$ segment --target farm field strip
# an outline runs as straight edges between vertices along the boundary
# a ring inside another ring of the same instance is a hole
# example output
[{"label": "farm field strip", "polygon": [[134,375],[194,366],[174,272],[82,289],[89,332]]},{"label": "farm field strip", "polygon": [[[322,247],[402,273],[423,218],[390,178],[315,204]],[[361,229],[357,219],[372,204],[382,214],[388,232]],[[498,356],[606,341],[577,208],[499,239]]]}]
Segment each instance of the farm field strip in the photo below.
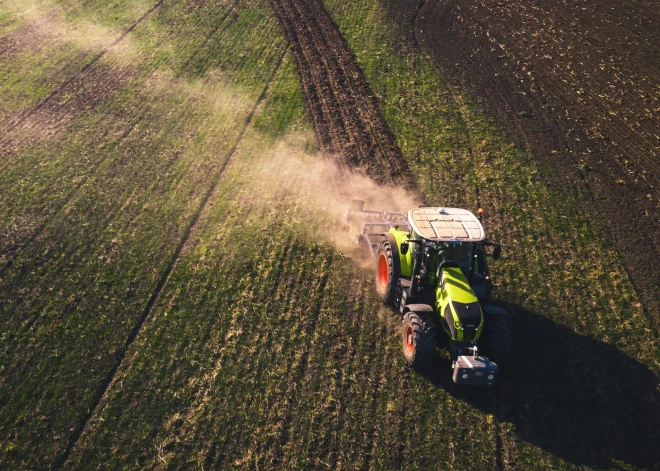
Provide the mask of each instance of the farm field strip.
[{"label": "farm field strip", "polygon": [[140,332],[146,320],[151,314],[154,305],[168,281],[183,249],[190,239],[191,232],[197,223],[209,200],[223,176],[225,169],[232,159],[247,129],[251,124],[255,112],[264,99],[271,83],[277,74],[284,56],[284,51],[279,61],[275,66],[273,75],[264,88],[261,95],[244,121],[244,125],[233,148],[227,153],[227,157],[213,177],[213,179],[186,228],[181,239],[146,306],[143,312],[130,332],[117,356],[116,364],[111,369],[107,378],[103,381],[103,385],[99,390],[96,402],[89,408],[89,412],[81,427],[75,431],[63,456],[61,463],[65,463],[72,449],[85,429],[90,418],[94,413],[98,404],[106,393],[113,381],[117,371],[121,366],[126,353]]},{"label": "farm field strip", "polygon": [[[85,165],[72,166],[78,170],[63,177],[47,173],[42,184],[52,186],[54,181],[73,180],[70,192],[50,208],[44,208],[43,201],[35,201],[36,211],[25,214],[26,198],[24,187],[28,186],[30,196],[43,197],[46,193],[33,191],[34,183],[26,186],[25,175],[35,163],[33,159],[19,160],[24,155],[14,150],[13,154],[17,154],[17,160],[11,158],[11,153],[6,159],[6,167],[11,164],[5,184],[12,183],[12,176],[18,176],[20,187],[5,189],[6,196],[0,208],[0,215],[8,216],[8,221],[4,221],[5,230],[0,247],[0,277],[4,265],[9,264],[16,251],[29,244],[66,205],[67,203],[95,172],[102,168],[103,160],[96,161],[85,155]],[[125,73],[122,77],[115,67],[108,67],[106,63],[100,70],[89,73],[74,90],[66,90],[61,87],[60,92],[80,97],[73,101],[65,101],[49,112],[60,119],[51,127],[52,119],[48,126],[39,130],[39,141],[49,141],[53,138],[44,138],[44,134],[62,127],[66,121],[81,120],[85,112],[95,108],[94,98],[88,98],[107,82],[127,82],[133,73]],[[115,139],[100,145],[105,148],[117,148],[141,120],[140,116],[127,117],[128,123],[113,123],[114,118],[103,124],[111,129],[104,129],[102,137],[120,135]],[[218,25],[211,29],[207,42],[221,27],[235,8],[236,2],[219,18]],[[77,149],[67,152],[61,150],[61,161],[67,161],[71,167],[71,160],[76,158],[75,153],[85,153],[89,151]],[[196,55],[204,46],[194,50],[187,59],[184,65],[173,78],[178,80]],[[65,167],[55,159],[49,157],[47,166],[59,168]],[[87,134],[92,118],[88,116],[84,124],[83,132]],[[131,31],[149,14],[146,13],[126,31]],[[128,33],[124,33],[121,37],[113,42],[114,46]],[[62,119],[62,107],[66,117]],[[95,57],[103,56],[103,51]],[[66,109],[75,110],[67,113]],[[55,91],[49,96],[54,97]],[[149,12],[154,12],[155,6]]]},{"label": "farm field strip", "polygon": [[[30,116],[37,112],[56,96],[63,93],[66,88],[74,82],[83,78],[85,72],[106,55],[109,51],[120,43],[137,27],[162,5],[163,0],[159,0],[152,8],[147,11],[133,24],[106,48],[104,48],[96,54],[92,56],[90,60],[86,62],[79,72],[71,75],[64,81],[55,87],[52,92],[40,101],[32,108],[22,113],[15,119],[3,124],[3,131],[9,133],[17,127],[22,125]],[[4,137],[0,133],[0,140]]]},{"label": "farm field strip", "polygon": [[[100,134],[81,132],[82,141],[98,153],[111,152],[61,213],[48,224],[41,236],[19,253],[3,274],[0,289],[3,331],[1,386],[4,460],[8,466],[33,461],[56,463],[95,400],[98,388],[121,356],[122,347],[171,258],[150,259],[154,250],[164,254],[173,254],[224,159],[240,135],[240,129],[250,117],[250,98],[241,91],[242,84],[230,85],[232,75],[211,71],[203,81],[188,83],[145,62],[146,71],[100,110],[101,122],[114,111],[115,117],[125,118],[121,110],[136,107],[141,118],[116,148],[107,149],[92,142]],[[241,31],[252,34],[244,22],[264,21],[261,13],[249,12],[232,21],[222,38],[215,38],[215,48],[240,47],[253,65],[245,90],[260,79],[267,68],[271,76],[284,51],[284,41],[254,42],[244,36],[257,50],[240,44]],[[57,141],[63,145],[78,145],[76,132],[66,134]],[[159,20],[157,16],[142,24],[150,28]],[[45,162],[49,160],[48,149],[39,149]],[[250,59],[249,54],[259,54],[260,61]],[[263,87],[251,96],[257,101]],[[182,147],[185,136],[194,140]],[[155,64],[163,63],[161,57],[155,57]],[[40,448],[30,447],[30,443],[40,443]],[[144,34],[140,27],[133,33]],[[76,374],[75,385],[69,379]]]},{"label": "farm field strip", "polygon": [[[460,91],[444,82],[426,56],[398,42],[398,36],[376,1],[358,6],[329,1],[325,4],[361,66],[375,94],[382,100],[383,112],[429,203],[465,206],[478,199],[487,210],[486,228],[492,239],[504,242],[507,257],[491,266],[498,289],[496,296],[513,312],[516,352],[526,358],[516,374],[529,376],[530,382],[509,377],[498,395],[498,403],[492,411],[500,423],[504,468],[515,462],[521,469],[538,461],[548,466],[564,467],[567,462],[599,467],[604,463],[603,450],[627,450],[611,453],[614,458],[641,467],[654,461],[651,442],[645,447],[627,440],[631,436],[645,437],[616,405],[630,395],[647,408],[655,408],[660,357],[655,332],[649,329],[648,321],[619,255],[601,241],[599,224],[582,211],[571,191],[544,176],[548,171],[542,162],[535,162],[514,147],[477,106],[464,99]],[[600,379],[601,393],[585,389],[581,376],[590,364],[570,364],[568,352],[583,343],[600,357],[635,370],[643,391],[631,392],[609,371],[610,377]],[[575,417],[568,412],[533,415],[520,408],[520,404],[553,404],[566,394],[536,375],[540,368],[575,392]],[[582,437],[593,429],[602,430],[587,452],[570,444],[569,436]],[[556,362],[553,366],[538,356],[533,339],[539,338]],[[609,404],[584,423],[572,419],[599,404]],[[637,349],[640,334],[651,348],[647,356]],[[611,420],[620,424],[625,433],[605,425]],[[645,430],[651,430],[653,420],[641,419]],[[532,378],[540,379],[544,387],[538,390]],[[636,406],[632,406],[628,415],[638,417]],[[601,443],[613,444],[602,449]]]},{"label": "farm field strip", "polygon": [[[649,9],[641,4],[628,4],[621,8],[613,3],[587,2],[583,5],[562,5],[545,1],[533,6],[520,3],[489,5],[476,1],[464,4],[427,1],[419,14],[415,28],[424,48],[455,76],[471,83],[472,91],[492,109],[517,140],[548,167],[547,174],[555,176],[558,185],[570,183],[583,214],[594,213],[602,235],[615,246],[650,321],[658,332],[658,302],[660,290],[660,273],[646,261],[660,256],[657,238],[660,201],[657,159],[659,140],[657,129],[660,98],[657,86],[658,55],[653,50],[658,14],[644,16]],[[392,11],[402,10],[393,1]],[[629,250],[641,244],[645,250]],[[444,28],[432,28],[436,24],[443,24]]]},{"label": "farm field strip", "polygon": [[338,33],[319,1],[306,2],[272,0],[271,4],[281,22],[287,38],[291,44],[307,99],[307,104],[322,150],[339,154],[348,166],[361,169],[374,178],[384,182],[394,178],[401,180],[406,178],[406,166],[387,127],[380,116],[377,106],[359,68],[355,66]]},{"label": "farm field strip", "polygon": [[[4,98],[1,111],[4,124],[0,131],[4,134],[9,131],[7,123],[15,123],[67,81],[78,75],[82,69],[87,68],[114,45],[118,46],[118,38],[122,38],[128,29],[133,28],[143,15],[153,6],[153,2],[129,2],[111,5],[95,5],[97,14],[103,18],[102,22],[77,13],[75,4],[64,5],[60,2],[32,0],[4,2],[2,14],[6,20],[0,34],[4,49],[0,56],[0,69],[3,73],[1,90]],[[124,45],[124,50],[131,45]]]},{"label": "farm field strip", "polygon": [[[80,187],[84,179],[89,177],[100,162],[95,158],[105,155],[96,149],[86,149],[79,146],[68,149],[58,149],[59,162],[51,158],[44,162],[42,156],[51,152],[53,145],[60,142],[47,139],[41,148],[33,148],[25,152],[19,152],[5,159],[13,164],[3,182],[5,196],[0,212],[6,219],[1,226],[5,228],[2,247],[3,263],[6,263],[13,250],[22,246],[36,235],[44,224],[40,219],[44,213],[50,216],[63,206],[69,198],[56,195],[56,201],[44,201],[48,192],[43,190],[50,186],[51,192],[55,185],[74,190],[68,196],[75,194],[75,187]],[[63,102],[47,113],[46,118],[50,121],[56,121],[55,126],[62,128],[62,122],[73,121],[73,115],[81,112],[81,107],[87,111],[99,105],[99,100],[110,97],[94,97],[99,87],[106,88],[111,84],[108,94],[117,93],[117,88],[124,87],[124,92],[128,93],[124,83],[129,79],[119,73],[113,63],[105,63],[92,74],[88,73],[85,81],[79,84],[80,89],[69,90],[66,95],[73,95],[73,99],[65,97]],[[112,116],[98,140],[102,141],[109,135],[111,142],[91,143],[85,134],[89,134],[89,125],[95,121],[97,117],[87,115],[86,122],[75,130],[79,133],[77,140],[67,139],[64,143],[69,146],[76,141],[87,144],[116,147],[132,129],[132,124],[125,125],[125,129],[114,130],[117,112],[103,107],[96,113],[102,117],[105,111]],[[45,129],[39,129],[39,139],[43,139]],[[120,134],[119,138],[113,142],[113,133]],[[33,171],[33,167],[41,167],[38,173]],[[69,165],[60,165],[65,160]],[[32,205],[34,210],[28,211]],[[231,10],[225,14],[225,19]],[[68,173],[60,174],[63,170]]]}]

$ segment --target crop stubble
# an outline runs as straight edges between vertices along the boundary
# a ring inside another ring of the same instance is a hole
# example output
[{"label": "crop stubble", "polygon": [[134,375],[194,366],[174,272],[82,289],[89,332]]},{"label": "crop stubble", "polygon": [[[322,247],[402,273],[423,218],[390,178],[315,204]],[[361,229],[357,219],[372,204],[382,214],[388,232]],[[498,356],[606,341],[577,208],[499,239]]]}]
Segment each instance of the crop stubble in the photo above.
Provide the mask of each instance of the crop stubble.
[{"label": "crop stubble", "polygon": [[[17,150],[13,163],[31,160],[30,152],[59,174],[79,159],[85,166],[82,179],[41,182],[40,167],[13,168],[16,178],[2,182],[8,194],[18,198],[8,214],[11,227],[11,211],[31,211],[31,205],[50,208],[39,216],[46,219],[22,235],[22,252],[10,251],[12,264],[3,267],[0,296],[3,314],[2,379],[2,461],[9,467],[61,465],[112,375],[122,358],[128,333],[141,323],[139,313],[167,270],[167,260],[177,254],[176,244],[184,239],[198,205],[205,203],[204,194],[220,171],[232,144],[240,137],[240,126],[247,126],[251,116],[242,102],[247,100],[239,87],[228,86],[229,80],[220,73],[222,96],[238,95],[223,105],[212,94],[217,85],[210,82],[202,94],[163,71],[158,72],[159,56],[142,58],[141,67],[119,94],[100,96],[103,106],[89,109],[72,119],[71,132],[65,132],[48,147]],[[58,101],[62,93],[69,102],[88,92],[92,82],[86,82],[99,68],[112,78],[112,65],[98,60],[59,87],[32,115]],[[269,41],[270,50],[251,65],[249,83],[257,83],[264,78],[263,70],[277,70],[269,60],[283,56],[283,42]],[[252,51],[240,43],[241,35],[234,34],[227,45],[227,34],[215,35],[215,46]],[[57,163],[60,144],[74,150],[82,144],[82,153],[71,152],[72,159]],[[200,11],[191,18],[199,24],[200,19],[223,14],[223,9],[213,8],[210,15]],[[119,128],[121,134],[118,143],[106,138],[107,126]],[[171,40],[181,33],[181,22],[167,23]],[[21,199],[20,186],[26,178],[34,180]],[[78,82],[87,85],[87,89],[71,86]],[[156,252],[164,255],[154,260],[150,254]],[[158,45],[167,36],[161,35],[156,38]],[[5,123],[9,132],[17,126]],[[30,201],[31,193],[42,200]],[[251,22],[248,14],[240,18]],[[42,198],[50,193],[57,198]]]}]

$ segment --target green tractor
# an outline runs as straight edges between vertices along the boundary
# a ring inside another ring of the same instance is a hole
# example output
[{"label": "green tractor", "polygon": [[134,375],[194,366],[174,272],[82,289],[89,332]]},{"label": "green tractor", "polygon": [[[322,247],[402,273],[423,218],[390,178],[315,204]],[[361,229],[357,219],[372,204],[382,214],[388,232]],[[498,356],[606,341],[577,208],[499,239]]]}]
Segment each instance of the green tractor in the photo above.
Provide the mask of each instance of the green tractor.
[{"label": "green tractor", "polygon": [[353,220],[360,216],[369,216],[370,221],[361,223],[361,232],[355,240],[359,244],[365,242],[376,262],[376,288],[379,298],[386,304],[398,309],[402,316],[402,343],[405,360],[408,365],[421,369],[430,367],[435,360],[438,346],[447,346],[452,361],[453,379],[456,384],[477,385],[495,385],[500,364],[510,355],[511,346],[507,312],[491,303],[491,285],[486,260],[486,247],[493,247],[492,258],[498,260],[502,247],[487,241],[481,221],[483,210],[478,210],[479,217],[464,209],[436,207],[420,207],[404,212],[365,210],[363,201],[352,201],[347,217]]}]

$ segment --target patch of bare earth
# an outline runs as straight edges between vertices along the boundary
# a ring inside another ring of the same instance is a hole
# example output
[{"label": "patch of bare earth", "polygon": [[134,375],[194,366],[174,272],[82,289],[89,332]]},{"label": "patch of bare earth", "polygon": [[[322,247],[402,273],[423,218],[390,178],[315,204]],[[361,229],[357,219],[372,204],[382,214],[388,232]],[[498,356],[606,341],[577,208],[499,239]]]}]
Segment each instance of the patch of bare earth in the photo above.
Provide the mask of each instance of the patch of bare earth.
[{"label": "patch of bare earth", "polygon": [[430,51],[443,70],[461,80],[475,98],[487,106],[516,140],[548,169],[547,181],[573,188],[585,215],[592,215],[595,223],[601,225],[607,240],[619,253],[651,322],[660,330],[660,319],[655,315],[660,309],[660,266],[650,261],[660,260],[660,163],[660,47],[660,10],[649,1],[636,1],[623,4],[611,0],[578,2],[540,0],[532,4],[517,0],[511,2],[478,0],[422,1],[414,4],[397,0],[383,0],[384,4],[406,32],[402,40]]},{"label": "patch of bare earth", "polygon": [[398,148],[391,132],[381,115],[378,103],[373,96],[362,72],[346,46],[340,33],[325,10],[320,0],[269,0],[290,43],[306,99],[307,107],[322,151],[339,155],[342,163],[354,169],[362,171],[381,183],[395,181],[405,186],[409,181],[408,167]]},{"label": "patch of bare earth", "polygon": [[10,59],[28,50],[37,50],[42,46],[44,33],[49,27],[57,16],[56,12],[52,11],[39,16],[35,19],[10,32],[10,33],[0,38],[0,57],[4,60]]}]

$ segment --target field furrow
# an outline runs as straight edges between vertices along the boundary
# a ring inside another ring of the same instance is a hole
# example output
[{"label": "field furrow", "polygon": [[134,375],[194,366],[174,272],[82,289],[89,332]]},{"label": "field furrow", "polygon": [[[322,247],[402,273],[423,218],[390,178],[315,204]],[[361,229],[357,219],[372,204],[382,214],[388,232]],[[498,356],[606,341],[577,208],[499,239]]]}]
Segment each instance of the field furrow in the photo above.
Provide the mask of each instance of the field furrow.
[{"label": "field furrow", "polygon": [[[381,117],[376,104],[359,68],[355,65],[338,32],[320,2],[297,2],[288,0],[271,2],[291,43],[298,65],[304,90],[307,94],[308,107],[313,115],[317,101],[321,103],[322,115],[312,119],[321,143],[332,142],[333,147],[325,150],[339,153],[346,164],[362,171],[379,181],[385,182],[395,178],[401,183],[408,178],[406,171],[407,167],[396,146],[391,133]],[[329,138],[323,136],[327,131]]]}]

